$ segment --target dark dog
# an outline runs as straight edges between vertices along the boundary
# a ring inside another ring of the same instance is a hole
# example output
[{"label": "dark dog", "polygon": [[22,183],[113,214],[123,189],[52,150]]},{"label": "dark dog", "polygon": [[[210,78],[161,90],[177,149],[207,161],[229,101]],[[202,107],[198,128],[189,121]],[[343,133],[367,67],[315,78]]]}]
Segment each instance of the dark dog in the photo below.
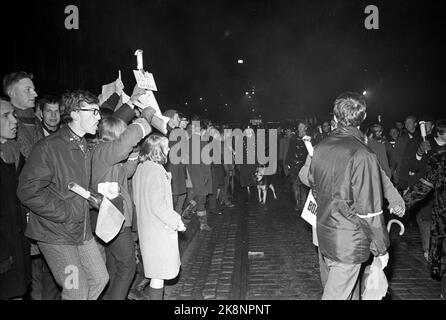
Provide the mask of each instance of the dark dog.
[{"label": "dark dog", "polygon": [[273,185],[270,181],[270,177],[266,175],[264,175],[265,168],[263,167],[258,167],[254,175],[257,186],[259,201],[261,203],[266,204],[266,201],[268,189],[271,189],[273,193],[274,199],[277,199],[274,186]]}]

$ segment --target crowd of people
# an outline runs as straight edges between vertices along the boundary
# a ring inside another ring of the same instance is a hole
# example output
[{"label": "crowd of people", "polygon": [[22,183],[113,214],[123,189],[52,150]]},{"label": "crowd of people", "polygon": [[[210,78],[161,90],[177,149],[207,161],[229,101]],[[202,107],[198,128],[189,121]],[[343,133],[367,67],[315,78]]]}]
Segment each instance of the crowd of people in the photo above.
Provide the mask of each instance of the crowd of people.
[{"label": "crowd of people", "polygon": [[[169,119],[166,134],[154,130],[150,124],[156,110],[148,106],[141,108],[135,106],[136,100],[146,92],[136,85],[128,102],[122,104],[123,82],[118,78],[115,83],[115,92],[105,99],[83,90],[67,91],[59,98],[47,95],[38,100],[32,74],[21,71],[4,76],[3,88],[7,98],[1,98],[1,186],[6,196],[1,209],[0,299],[23,298],[36,300],[77,299],[126,299],[135,277],[136,261],[143,260],[144,275],[136,287],[140,289],[135,295],[147,292],[150,299],[163,299],[164,280],[175,278],[179,273],[180,261],[177,232],[183,232],[193,217],[197,216],[200,231],[207,232],[212,230],[207,221],[208,213],[221,214],[224,207],[233,207],[228,186],[234,188],[235,163],[172,162],[169,157],[169,149],[178,141],[168,141],[172,130],[183,130],[192,145],[194,135],[200,138],[200,150],[207,145],[202,136],[221,142],[222,148],[234,153],[222,126],[195,115],[189,119],[172,108],[162,114]],[[96,230],[105,187],[118,189],[119,196],[109,199],[125,218],[118,234],[107,243],[97,236]],[[236,167],[246,179],[242,181],[243,186],[251,186],[251,165],[242,164]],[[89,191],[90,197],[85,198],[71,191],[69,185],[74,183]]]},{"label": "crowd of people", "polygon": [[[139,108],[135,102],[146,92],[136,85],[128,102],[122,103],[124,84],[117,78],[114,93],[105,99],[83,90],[67,91],[60,98],[48,95],[38,100],[32,74],[21,71],[5,75],[2,88],[7,97],[0,100],[1,121],[0,160],[2,200],[0,222],[0,299],[56,300],[61,299],[102,299],[125,300],[131,294],[137,298],[163,299],[164,281],[177,277],[181,264],[177,232],[184,232],[192,218],[198,220],[200,232],[213,232],[208,220],[208,214],[222,214],[223,208],[233,208],[234,176],[249,196],[256,183],[254,177],[259,163],[189,161],[173,162],[168,154],[178,141],[169,138],[171,131],[182,130],[192,151],[194,136],[200,141],[199,149],[203,150],[212,141],[221,143],[221,149],[234,156],[236,151],[226,126],[196,116],[188,117],[171,108],[163,113],[168,119],[167,134],[160,133],[151,125],[156,110],[150,106]],[[363,132],[359,129],[366,116],[366,105],[362,96],[348,93],[336,99],[332,118],[319,124],[314,121],[300,121],[296,127],[279,128],[277,138],[277,171],[272,177],[287,176],[294,198],[295,210],[300,210],[311,187],[318,205],[317,228],[319,259],[325,299],[356,298],[361,266],[373,254],[375,264],[383,268],[387,265],[389,240],[382,209],[388,204],[388,212],[404,218],[415,216],[420,229],[423,250],[433,274],[441,278],[443,298],[445,294],[446,225],[445,198],[446,120],[408,116],[403,124],[398,122],[387,130],[378,122]],[[124,220],[118,233],[107,243],[96,234],[100,209],[109,201],[123,214]],[[68,186],[74,182],[88,191],[85,197],[71,191]],[[143,272],[134,288],[137,260],[142,260]],[[305,141],[312,141],[314,153],[308,151]],[[103,193],[106,188],[118,190],[117,195]],[[418,121],[423,121],[425,132],[419,131]],[[246,139],[255,132],[248,127]],[[243,152],[247,158],[248,147],[245,142]],[[404,214],[406,203],[409,214]]]},{"label": "crowd of people", "polygon": [[[429,116],[416,117],[411,115],[406,117],[404,123],[397,122],[386,130],[380,120],[366,127],[361,127],[366,117],[366,103],[363,95],[348,93],[339,97],[335,100],[332,118],[318,125],[308,120],[299,122],[297,128],[286,128],[280,140],[279,157],[281,173],[288,177],[295,197],[296,210],[300,210],[311,186],[317,205],[317,236],[322,283],[324,287],[323,299],[350,299],[359,297],[359,288],[361,266],[369,260],[370,253],[381,260],[379,264],[383,268],[387,265],[389,240],[385,225],[391,218],[391,213],[404,224],[416,220],[420,232],[422,249],[432,275],[441,281],[441,296],[446,298],[446,241],[445,187],[446,149],[446,119],[435,120]],[[309,136],[314,145],[314,155],[308,155],[304,140]]]}]

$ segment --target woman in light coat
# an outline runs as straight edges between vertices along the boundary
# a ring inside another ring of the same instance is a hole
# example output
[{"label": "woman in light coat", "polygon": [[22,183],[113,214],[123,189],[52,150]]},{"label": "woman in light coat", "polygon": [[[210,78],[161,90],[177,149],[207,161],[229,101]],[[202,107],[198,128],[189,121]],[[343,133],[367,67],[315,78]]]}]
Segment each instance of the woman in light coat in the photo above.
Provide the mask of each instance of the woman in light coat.
[{"label": "woman in light coat", "polygon": [[136,208],[138,232],[145,277],[151,279],[150,283],[149,294],[151,300],[162,300],[164,291],[164,280],[175,278],[178,274],[181,263],[178,244],[178,231],[186,231],[180,215],[173,208],[170,176],[163,166],[167,161],[169,148],[167,138],[154,133],[143,142],[140,153],[140,162],[133,178],[133,184],[134,200]]}]

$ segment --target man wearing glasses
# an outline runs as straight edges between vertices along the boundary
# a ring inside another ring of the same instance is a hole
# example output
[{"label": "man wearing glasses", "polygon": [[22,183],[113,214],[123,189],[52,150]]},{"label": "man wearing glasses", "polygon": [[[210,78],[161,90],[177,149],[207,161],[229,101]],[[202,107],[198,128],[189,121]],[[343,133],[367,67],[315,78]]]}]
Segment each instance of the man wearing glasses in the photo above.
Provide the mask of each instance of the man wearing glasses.
[{"label": "man wearing glasses", "polygon": [[95,135],[100,118],[98,98],[88,92],[79,90],[64,94],[62,98],[62,107],[64,111],[61,119],[65,124],[56,132],[38,142],[33,148],[20,176],[17,194],[22,203],[32,211],[26,231],[26,236],[37,241],[40,250],[43,254],[57,282],[62,288],[62,299],[97,299],[110,279],[106,267],[96,243],[93,237],[90,225],[89,206],[88,201],[68,189],[68,182],[74,182],[88,190],[90,184],[91,168],[91,157],[84,135],[89,134]]}]

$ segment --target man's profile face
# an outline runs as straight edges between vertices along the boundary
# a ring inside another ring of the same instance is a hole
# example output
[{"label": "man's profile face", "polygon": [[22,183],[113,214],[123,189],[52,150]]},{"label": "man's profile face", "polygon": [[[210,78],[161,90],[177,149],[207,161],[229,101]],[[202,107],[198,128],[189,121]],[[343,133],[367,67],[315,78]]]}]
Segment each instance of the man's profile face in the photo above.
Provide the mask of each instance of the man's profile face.
[{"label": "man's profile face", "polygon": [[407,118],[405,121],[405,127],[408,131],[412,133],[413,132],[415,131],[416,127],[416,121],[412,118]]},{"label": "man's profile face", "polygon": [[397,129],[401,131],[404,127],[403,123],[401,122],[396,122],[395,124]]},{"label": "man's profile face", "polygon": [[33,108],[35,104],[35,99],[37,96],[34,85],[31,79],[27,78],[24,78],[14,84],[11,89],[11,99],[17,107],[20,107],[24,109]]},{"label": "man's profile face", "polygon": [[5,101],[0,101],[0,136],[2,141],[7,140],[13,139],[16,137],[17,127],[17,120],[14,115],[14,108],[9,102]]},{"label": "man's profile face", "polygon": [[[81,110],[84,110],[82,111],[78,110],[79,118],[79,122],[80,126],[84,132],[94,135],[96,132],[98,127],[99,121],[101,118],[99,111],[99,106],[96,104],[89,104],[85,102],[81,102]],[[98,111],[93,111],[96,110]]]},{"label": "man's profile face", "polygon": [[58,102],[53,104],[45,103],[43,110],[43,121],[46,126],[52,129],[57,128],[60,122],[60,110]]}]

